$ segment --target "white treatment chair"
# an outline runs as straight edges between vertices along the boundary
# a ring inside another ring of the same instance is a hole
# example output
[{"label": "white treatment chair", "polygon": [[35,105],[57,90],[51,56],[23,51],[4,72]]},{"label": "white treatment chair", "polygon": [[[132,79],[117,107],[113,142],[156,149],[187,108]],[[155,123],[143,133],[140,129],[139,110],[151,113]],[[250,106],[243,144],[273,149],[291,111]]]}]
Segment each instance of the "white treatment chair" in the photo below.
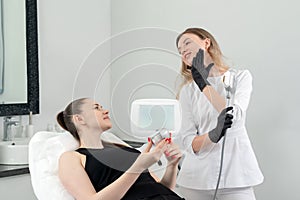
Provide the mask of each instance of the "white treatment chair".
[{"label": "white treatment chair", "polygon": [[[31,139],[29,143],[29,168],[31,177],[31,181],[34,192],[36,196],[39,200],[74,200],[74,198],[69,194],[61,183],[58,176],[58,161],[60,156],[63,152],[77,149],[79,144],[73,137],[70,133],[66,132],[61,133],[53,132],[49,132],[43,131],[41,132],[37,132]],[[129,145],[113,134],[109,132],[105,132],[100,136],[104,141],[116,143],[125,145],[129,146]]]}]

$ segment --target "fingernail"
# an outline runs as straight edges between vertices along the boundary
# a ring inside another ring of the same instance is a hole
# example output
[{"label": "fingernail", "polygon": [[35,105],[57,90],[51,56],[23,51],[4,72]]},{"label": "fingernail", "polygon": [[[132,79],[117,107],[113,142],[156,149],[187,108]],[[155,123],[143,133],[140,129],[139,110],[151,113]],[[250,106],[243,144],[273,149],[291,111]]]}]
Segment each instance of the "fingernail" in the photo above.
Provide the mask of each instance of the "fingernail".
[{"label": "fingernail", "polygon": [[151,142],[151,138],[149,136],[148,138],[148,142]]}]

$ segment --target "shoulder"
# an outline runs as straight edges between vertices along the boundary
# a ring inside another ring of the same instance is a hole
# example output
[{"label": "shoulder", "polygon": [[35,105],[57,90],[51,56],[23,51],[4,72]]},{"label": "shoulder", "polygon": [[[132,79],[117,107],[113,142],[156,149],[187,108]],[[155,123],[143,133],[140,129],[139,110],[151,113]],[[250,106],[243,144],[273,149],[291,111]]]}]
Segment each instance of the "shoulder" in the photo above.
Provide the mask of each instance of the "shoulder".
[{"label": "shoulder", "polygon": [[252,75],[251,72],[247,69],[234,69],[233,71],[235,72],[237,81],[239,82],[244,81],[250,81],[251,83],[252,79]]},{"label": "shoulder", "polygon": [[236,72],[237,76],[248,76],[252,77],[252,76],[251,72],[247,69],[235,69],[234,71]]},{"label": "shoulder", "polygon": [[63,153],[62,154],[59,159],[59,163],[61,164],[65,164],[65,163],[69,164],[73,163],[71,164],[79,163],[80,165],[81,161],[81,156],[78,152],[74,151],[67,151]]}]

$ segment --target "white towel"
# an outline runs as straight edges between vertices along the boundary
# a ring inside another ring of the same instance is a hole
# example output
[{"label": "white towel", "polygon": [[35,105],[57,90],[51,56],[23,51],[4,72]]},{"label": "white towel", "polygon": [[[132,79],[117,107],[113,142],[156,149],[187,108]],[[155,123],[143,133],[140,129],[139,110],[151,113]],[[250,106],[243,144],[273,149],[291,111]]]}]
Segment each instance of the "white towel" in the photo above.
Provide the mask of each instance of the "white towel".
[{"label": "white towel", "polygon": [[[77,141],[73,137],[70,133],[66,132],[61,133],[53,132],[49,132],[43,131],[35,134],[32,138],[29,143],[29,168],[31,177],[31,181],[33,188],[35,194],[39,200],[75,200],[66,190],[61,183],[58,176],[58,160],[62,153],[73,150],[77,149],[79,145]],[[101,134],[101,137],[104,141],[129,145],[123,141],[119,138],[113,134],[109,132],[105,132]]]},{"label": "white towel", "polygon": [[39,132],[34,135],[30,141],[29,146],[29,167],[33,189],[35,194],[39,200],[75,200],[66,190],[61,183],[58,176],[58,161],[60,156],[63,152],[77,149],[79,145],[77,141],[73,137],[70,133],[66,132],[62,133],[48,132]]}]

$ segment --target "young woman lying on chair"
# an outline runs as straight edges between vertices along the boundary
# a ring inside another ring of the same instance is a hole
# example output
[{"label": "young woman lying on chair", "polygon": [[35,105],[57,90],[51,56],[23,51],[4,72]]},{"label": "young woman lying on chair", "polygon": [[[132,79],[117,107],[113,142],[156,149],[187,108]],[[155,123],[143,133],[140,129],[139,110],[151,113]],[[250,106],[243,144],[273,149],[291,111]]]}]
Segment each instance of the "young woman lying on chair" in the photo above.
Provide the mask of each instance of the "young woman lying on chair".
[{"label": "young woman lying on chair", "polygon": [[[59,163],[59,177],[62,183],[69,193],[77,200],[94,200],[103,199],[107,200],[128,199],[132,200],[137,199],[161,199],[169,200],[183,199],[171,190],[175,187],[178,163],[182,155],[178,147],[168,138],[162,141],[151,150],[152,144],[151,140],[148,140],[148,144],[143,153],[133,148],[103,142],[100,138],[101,133],[111,128],[112,126],[107,110],[103,109],[101,105],[88,98],[83,98],[74,101],[69,104],[64,111],[60,112],[57,116],[57,121],[64,129],[68,131],[79,141],[80,147],[76,150],[63,153],[60,158]],[[163,153],[167,157],[168,163],[165,174],[160,181],[156,181],[147,169],[159,160]]]}]

